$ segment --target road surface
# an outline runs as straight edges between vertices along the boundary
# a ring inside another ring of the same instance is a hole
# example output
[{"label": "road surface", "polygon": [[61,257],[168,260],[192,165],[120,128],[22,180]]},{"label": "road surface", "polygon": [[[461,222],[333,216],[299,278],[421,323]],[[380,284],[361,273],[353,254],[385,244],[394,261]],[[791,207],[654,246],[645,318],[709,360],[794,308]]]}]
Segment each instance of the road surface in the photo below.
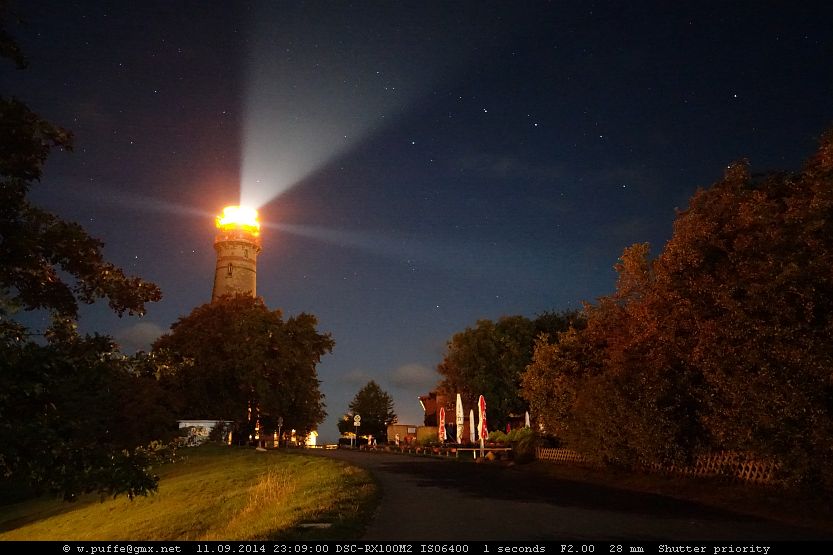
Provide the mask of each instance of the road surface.
[{"label": "road surface", "polygon": [[655,494],[633,492],[599,485],[542,477],[518,468],[402,455],[336,450],[321,453],[369,469],[381,487],[382,499],[363,540],[585,540],[589,541],[632,540],[690,541],[695,540],[802,540],[833,539],[817,531],[795,527]]}]

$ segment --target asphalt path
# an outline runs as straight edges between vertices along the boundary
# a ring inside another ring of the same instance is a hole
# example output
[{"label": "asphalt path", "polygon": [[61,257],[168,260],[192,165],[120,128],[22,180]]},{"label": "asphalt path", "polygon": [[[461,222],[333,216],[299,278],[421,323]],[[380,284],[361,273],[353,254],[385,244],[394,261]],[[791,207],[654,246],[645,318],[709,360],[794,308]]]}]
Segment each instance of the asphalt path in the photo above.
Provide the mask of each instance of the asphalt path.
[{"label": "asphalt path", "polygon": [[377,511],[364,536],[364,540],[423,540],[446,541],[511,540],[570,540],[603,541],[615,540],[672,541],[715,540],[813,540],[833,538],[820,532],[735,513],[692,502],[655,494],[634,492],[612,487],[540,476],[515,467],[394,454],[335,450],[321,453],[369,469],[381,487],[382,497]]}]

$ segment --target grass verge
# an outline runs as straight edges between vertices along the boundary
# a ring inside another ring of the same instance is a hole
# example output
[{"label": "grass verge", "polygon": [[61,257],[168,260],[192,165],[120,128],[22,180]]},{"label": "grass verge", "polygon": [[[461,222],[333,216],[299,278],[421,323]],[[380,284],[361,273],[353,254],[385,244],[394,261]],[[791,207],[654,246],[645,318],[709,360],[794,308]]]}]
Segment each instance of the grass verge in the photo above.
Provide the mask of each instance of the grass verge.
[{"label": "grass verge", "polygon": [[[377,502],[377,489],[368,472],[339,461],[287,451],[258,452],[250,449],[206,445],[181,451],[184,460],[159,467],[160,483],[158,493],[131,501],[125,498],[110,499],[88,496],[72,503],[49,499],[38,499],[0,507],[0,540],[261,540],[284,539],[354,539],[360,536]],[[326,523],[328,528],[304,529],[301,524]]]}]

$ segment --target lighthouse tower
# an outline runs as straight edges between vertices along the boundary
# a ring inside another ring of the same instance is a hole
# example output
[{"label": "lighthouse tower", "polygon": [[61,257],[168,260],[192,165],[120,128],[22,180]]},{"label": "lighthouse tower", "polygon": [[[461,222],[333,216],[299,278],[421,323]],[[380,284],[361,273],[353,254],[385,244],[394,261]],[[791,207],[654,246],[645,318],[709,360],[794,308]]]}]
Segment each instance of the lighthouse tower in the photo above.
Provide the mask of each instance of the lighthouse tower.
[{"label": "lighthouse tower", "polygon": [[257,257],[261,250],[260,227],[256,210],[233,206],[224,208],[222,215],[216,218],[217,233],[214,245],[217,254],[217,258],[212,296],[212,302],[224,295],[245,294],[256,296],[256,285]]}]

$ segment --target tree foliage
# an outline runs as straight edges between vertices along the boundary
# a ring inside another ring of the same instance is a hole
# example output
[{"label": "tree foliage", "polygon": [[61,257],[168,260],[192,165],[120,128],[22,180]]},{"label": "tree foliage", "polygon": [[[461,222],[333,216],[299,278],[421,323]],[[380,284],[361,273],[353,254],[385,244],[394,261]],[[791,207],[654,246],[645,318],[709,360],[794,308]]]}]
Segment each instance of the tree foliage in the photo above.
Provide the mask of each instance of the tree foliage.
[{"label": "tree foliage", "polygon": [[293,429],[303,435],[314,429],[326,416],[316,368],[322,356],[332,350],[334,343],[329,335],[316,332],[317,321],[313,315],[303,313],[284,321],[279,310],[269,310],[260,298],[238,295],[224,297],[196,308],[187,316],[174,323],[170,332],[157,340],[153,346],[154,356],[163,383],[181,398],[183,414],[190,418],[224,419],[239,422],[241,432],[247,426],[249,406],[258,409],[263,426],[276,429],[276,419],[282,416],[285,430]]},{"label": "tree foliage", "polygon": [[397,417],[394,411],[394,402],[392,397],[379,386],[376,382],[371,380],[359,390],[349,405],[349,413],[338,424],[338,428],[341,433],[351,432],[355,431],[353,420],[354,415],[361,415],[361,425],[359,431],[360,435],[370,435],[383,441],[387,439],[387,426],[396,422]]},{"label": "tree foliage", "polygon": [[[42,177],[44,163],[53,149],[72,150],[72,134],[65,129],[44,120],[19,100],[0,95],[0,217],[0,290],[7,306],[21,307],[29,310],[44,309],[62,318],[76,318],[79,302],[91,303],[98,299],[107,298],[112,309],[118,313],[144,314],[145,303],[161,300],[161,293],[155,285],[136,278],[128,278],[122,270],[102,259],[102,242],[89,236],[79,224],[65,221],[29,203],[26,197],[32,185]],[[11,58],[21,70],[27,64],[21,52],[4,27],[9,14],[5,1],[0,6],[0,57]]]},{"label": "tree foliage", "polygon": [[675,301],[664,327],[680,339],[679,356],[687,370],[698,373],[704,385],[704,423],[717,447],[750,451],[782,460],[792,479],[812,483],[824,480],[833,487],[833,379],[833,273],[833,155],[833,133],[827,132],[820,147],[801,172],[750,176],[746,162],[731,166],[723,179],[708,191],[699,191],[675,224],[674,236],[657,262],[657,287],[665,301]]},{"label": "tree foliage", "polygon": [[25,330],[8,323],[0,331],[3,355],[0,359],[0,444],[2,448],[0,465],[6,478],[23,481],[39,492],[50,492],[71,499],[80,494],[94,491],[132,496],[155,490],[157,478],[149,472],[149,465],[163,455],[162,445],[146,448],[157,440],[168,440],[173,438],[173,415],[165,411],[164,394],[155,379],[136,373],[136,359],[122,356],[107,336],[76,336],[70,328],[62,334],[51,333],[47,345],[40,345],[26,339]]},{"label": "tree foliage", "polygon": [[613,462],[685,462],[704,450],[731,450],[780,461],[786,477],[795,483],[833,485],[833,373],[833,273],[833,134],[827,133],[817,154],[798,172],[751,176],[746,161],[730,165],[723,179],[692,197],[688,208],[677,216],[672,237],[656,260],[648,259],[647,244],[627,248],[618,265],[617,292],[586,308],[587,328],[561,334],[556,345],[539,339],[521,391],[548,430],[591,455]]},{"label": "tree foliage", "polygon": [[12,303],[27,309],[44,309],[63,317],[76,318],[79,301],[88,304],[105,297],[115,313],[144,314],[146,303],[160,300],[162,294],[155,285],[134,277],[127,277],[122,270],[105,261],[102,254],[103,243],[87,234],[80,225],[62,219],[30,204],[26,197],[32,184],[40,179],[44,162],[52,149],[71,150],[72,137],[69,132],[42,119],[19,100],[0,97],[0,182],[0,289]]},{"label": "tree foliage", "polygon": [[577,322],[577,313],[566,312],[561,314],[545,313],[533,320],[520,316],[503,317],[496,322],[489,320],[479,320],[475,326],[454,335],[447,345],[447,351],[437,370],[443,377],[438,388],[451,397],[461,394],[465,406],[474,406],[480,394],[488,400],[488,424],[495,429],[501,429],[505,426],[510,414],[522,415],[529,407],[519,395],[520,377],[531,360],[535,339],[541,333],[555,333],[567,329],[572,322]]},{"label": "tree foliage", "polygon": [[[118,354],[109,338],[98,336],[78,337],[74,326],[79,304],[105,298],[116,313],[144,314],[145,304],[162,298],[157,286],[126,274],[103,258],[101,241],[89,236],[78,224],[67,222],[29,203],[27,196],[32,186],[41,178],[46,159],[53,149],[72,150],[72,133],[41,118],[18,99],[0,97],[0,309],[0,472],[6,480],[28,484],[37,491],[50,491],[70,499],[80,493],[94,491],[132,495],[146,493],[156,488],[156,479],[148,470],[154,454],[137,446],[162,436],[157,425],[126,431],[122,425],[141,392],[154,392],[154,383],[139,379],[126,359]],[[31,332],[10,318],[17,310],[44,310],[53,317],[45,342],[33,340]],[[10,58],[21,70],[25,65],[23,54],[4,27],[9,15],[6,2],[0,2],[0,57]]]}]

